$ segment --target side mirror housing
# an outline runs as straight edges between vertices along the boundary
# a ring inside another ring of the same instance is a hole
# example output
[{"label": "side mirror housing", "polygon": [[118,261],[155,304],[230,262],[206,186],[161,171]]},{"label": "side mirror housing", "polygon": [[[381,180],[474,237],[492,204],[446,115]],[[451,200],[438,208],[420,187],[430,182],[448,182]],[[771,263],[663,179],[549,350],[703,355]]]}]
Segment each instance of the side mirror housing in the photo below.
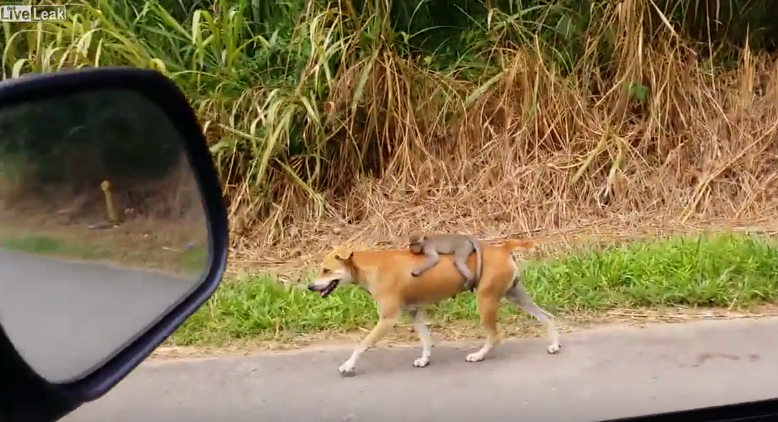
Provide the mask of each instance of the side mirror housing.
[{"label": "side mirror housing", "polygon": [[0,82],[0,202],[4,216],[0,231],[0,360],[0,381],[5,392],[0,400],[0,420],[49,421],[58,419],[82,405],[105,394],[142,362],[215,292],[226,266],[228,242],[227,214],[218,177],[200,125],[184,94],[167,77],[155,71],[129,68],[98,68],[29,76]]}]

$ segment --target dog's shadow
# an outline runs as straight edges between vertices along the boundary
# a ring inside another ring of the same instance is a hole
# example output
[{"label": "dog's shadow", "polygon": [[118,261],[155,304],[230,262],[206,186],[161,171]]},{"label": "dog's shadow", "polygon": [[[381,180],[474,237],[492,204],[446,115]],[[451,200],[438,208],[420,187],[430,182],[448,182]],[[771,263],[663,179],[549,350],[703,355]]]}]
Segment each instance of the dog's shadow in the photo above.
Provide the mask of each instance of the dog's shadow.
[{"label": "dog's shadow", "polygon": [[[430,362],[428,366],[420,368],[413,365],[414,361],[421,356],[421,347],[382,347],[370,350],[362,355],[357,365],[356,372],[345,377],[376,376],[380,374],[407,375],[417,374],[448,373],[453,371],[461,373],[494,369],[507,361],[519,361],[521,357],[531,353],[546,354],[541,343],[536,344],[532,341],[511,341],[502,344],[492,350],[482,362],[466,362],[466,355],[475,352],[481,347],[481,343],[476,343],[461,345],[441,345],[433,347]],[[344,354],[344,360],[348,358],[348,354]]]},{"label": "dog's shadow", "polygon": [[[459,376],[476,377],[508,370],[522,371],[547,364],[549,359],[557,361],[560,357],[546,353],[547,339],[536,338],[532,339],[508,339],[494,349],[480,362],[467,362],[465,356],[478,350],[483,343],[474,341],[460,344],[440,344],[433,348],[429,366],[421,368],[415,367],[413,362],[421,356],[421,349],[420,345],[403,347],[379,347],[366,351],[357,362],[355,373],[347,377],[339,373],[338,369],[352,354],[353,349],[340,346],[331,348],[311,349],[286,353],[261,355],[246,363],[241,364],[238,370],[241,374],[246,373],[244,365],[251,365],[250,377],[255,380],[264,380],[282,377],[290,382],[299,382],[299,388],[318,383],[325,383],[336,378],[353,378],[374,381],[399,377],[403,379],[422,379],[430,376],[460,379]],[[562,355],[568,355],[563,350]]]}]

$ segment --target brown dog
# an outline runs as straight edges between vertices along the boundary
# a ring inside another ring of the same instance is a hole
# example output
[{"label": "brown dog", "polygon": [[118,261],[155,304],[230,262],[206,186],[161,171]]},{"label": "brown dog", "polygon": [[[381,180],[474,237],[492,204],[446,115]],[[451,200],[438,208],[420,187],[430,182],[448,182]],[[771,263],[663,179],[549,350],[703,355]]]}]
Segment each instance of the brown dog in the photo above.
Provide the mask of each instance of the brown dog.
[{"label": "brown dog", "polygon": [[[428,365],[431,354],[432,340],[425,322],[423,310],[426,305],[433,304],[462,292],[462,277],[453,264],[451,256],[441,256],[441,262],[420,276],[411,278],[411,270],[423,262],[424,256],[412,254],[408,249],[380,250],[334,252],[325,258],[321,274],[308,285],[309,290],[319,292],[322,297],[326,297],[342,284],[358,284],[367,290],[376,302],[379,320],[376,326],[358,345],[349,359],[338,368],[343,375],[352,373],[361,354],[374,345],[394,326],[401,312],[406,311],[412,316],[414,328],[418,332],[423,349],[421,357],[415,360],[414,367],[424,367]],[[479,351],[466,355],[467,362],[478,362],[484,359],[488,352],[500,342],[496,319],[500,301],[504,297],[538,319],[546,326],[551,342],[547,349],[548,353],[557,354],[561,347],[552,315],[535,304],[521,284],[519,270],[510,253],[518,249],[531,250],[536,244],[531,240],[510,240],[499,246],[489,245],[480,242],[483,249],[483,273],[476,292],[481,323],[487,334],[487,340]],[[472,254],[466,263],[471,270],[475,269],[476,257]]]}]

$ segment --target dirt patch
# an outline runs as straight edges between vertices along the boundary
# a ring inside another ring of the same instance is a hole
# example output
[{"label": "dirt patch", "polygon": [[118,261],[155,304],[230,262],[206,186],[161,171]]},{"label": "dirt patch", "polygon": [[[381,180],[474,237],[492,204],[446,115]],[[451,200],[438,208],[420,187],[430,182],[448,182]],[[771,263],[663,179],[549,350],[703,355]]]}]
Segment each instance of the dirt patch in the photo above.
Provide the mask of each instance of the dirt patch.
[{"label": "dirt patch", "polygon": [[0,228],[0,244],[5,248],[71,260],[86,261],[104,261],[127,267],[162,270],[185,274],[200,274],[204,267],[207,256],[207,239],[191,235],[198,232],[186,224],[174,225],[169,222],[129,221],[121,225],[103,230],[90,230],[86,227],[59,227],[48,224],[37,225],[16,219],[10,226]]},{"label": "dirt patch", "polygon": [[[778,316],[778,305],[765,305],[742,311],[718,308],[696,309],[685,308],[639,309],[622,309],[564,317],[558,320],[560,333],[570,333],[610,325],[623,325],[643,327],[649,324],[668,324],[707,320],[755,319]],[[236,342],[226,347],[217,348],[172,346],[165,344],[154,351],[151,357],[155,360],[187,359],[231,355],[236,356],[267,352],[274,352],[345,346],[352,346],[367,334],[369,330],[366,329],[346,334],[321,333],[280,338],[270,341],[256,341]],[[444,326],[428,321],[434,343],[449,342],[458,342],[485,338],[476,321],[470,324],[458,323]],[[393,332],[381,341],[381,346],[411,346],[418,345],[418,337],[410,323],[398,324]],[[519,324],[500,326],[504,338],[529,337],[545,337],[545,329],[534,320],[527,320]]]},{"label": "dirt patch", "polygon": [[0,227],[0,246],[8,249],[81,261],[102,261],[129,267],[160,270],[198,276],[205,267],[208,250],[207,224],[204,211],[200,205],[199,191],[185,160],[161,179],[149,180],[141,178],[132,183],[126,181],[111,189],[109,196],[98,186],[86,191],[61,186],[36,190],[28,183],[27,189],[34,190],[29,196],[7,191],[2,199],[3,223]]}]

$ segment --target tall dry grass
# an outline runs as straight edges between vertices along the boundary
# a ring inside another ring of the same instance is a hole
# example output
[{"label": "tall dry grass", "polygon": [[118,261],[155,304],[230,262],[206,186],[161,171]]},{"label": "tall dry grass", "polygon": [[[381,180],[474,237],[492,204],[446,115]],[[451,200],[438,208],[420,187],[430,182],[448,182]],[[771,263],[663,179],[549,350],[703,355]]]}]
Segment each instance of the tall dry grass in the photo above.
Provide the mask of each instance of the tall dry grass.
[{"label": "tall dry grass", "polygon": [[[440,42],[436,51],[422,45],[424,31],[399,28],[390,2],[289,2],[277,7],[245,1],[213,1],[210,7],[191,11],[183,22],[155,0],[139,4],[99,1],[74,3],[69,22],[16,29],[4,24],[4,77],[69,67],[123,64],[160,69],[183,88],[201,117],[229,202],[235,259],[266,265],[303,257],[342,242],[379,243],[416,229],[466,231],[489,237],[564,230],[588,224],[647,225],[655,221],[682,223],[704,219],[750,221],[775,216],[777,201],[770,195],[777,187],[778,70],[776,57],[743,43],[721,62],[728,38],[713,34],[710,22],[722,22],[715,2],[704,2],[704,10],[670,10],[650,0],[598,1],[575,9],[562,3],[515,3],[473,18],[452,43]],[[703,43],[678,22],[681,17],[705,15]]]}]

